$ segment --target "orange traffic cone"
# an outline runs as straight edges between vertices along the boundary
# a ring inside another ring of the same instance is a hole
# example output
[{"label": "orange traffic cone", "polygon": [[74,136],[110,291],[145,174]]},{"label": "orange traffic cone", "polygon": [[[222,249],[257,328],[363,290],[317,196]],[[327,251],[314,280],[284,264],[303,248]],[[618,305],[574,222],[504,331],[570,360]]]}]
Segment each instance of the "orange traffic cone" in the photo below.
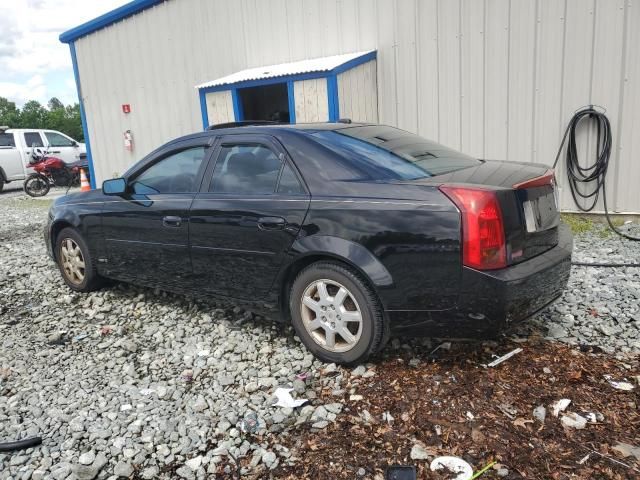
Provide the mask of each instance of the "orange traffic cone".
[{"label": "orange traffic cone", "polygon": [[80,169],[81,191],[90,191],[91,187],[88,180],[86,175],[84,169]]}]

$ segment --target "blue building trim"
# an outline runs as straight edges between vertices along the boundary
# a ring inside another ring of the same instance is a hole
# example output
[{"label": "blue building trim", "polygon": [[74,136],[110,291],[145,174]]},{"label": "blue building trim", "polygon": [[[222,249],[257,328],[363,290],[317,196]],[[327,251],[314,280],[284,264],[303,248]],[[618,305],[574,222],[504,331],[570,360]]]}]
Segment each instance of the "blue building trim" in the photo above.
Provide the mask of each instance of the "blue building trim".
[{"label": "blue building trim", "polygon": [[122,6],[96,18],[62,33],[58,39],[63,43],[70,43],[80,38],[119,21],[131,16],[165,1],[166,0],[135,0]]},{"label": "blue building trim", "polygon": [[337,75],[351,69],[356,67],[362,64],[377,59],[377,51],[373,51],[368,53],[344,63],[331,70],[331,74]]},{"label": "blue building trim", "polygon": [[76,52],[74,43],[70,42],[69,44],[75,81],[76,85],[78,98],[81,121],[84,137],[84,142],[86,146],[86,151],[89,168],[90,178],[90,184],[92,189],[96,189],[96,179],[90,142],[89,134],[83,100],[79,73]]},{"label": "blue building trim", "polygon": [[291,80],[287,81],[288,104],[290,120],[291,125],[296,123],[295,108],[295,101],[294,82]]},{"label": "blue building trim", "polygon": [[242,104],[239,97],[237,88],[232,88],[231,91],[232,97],[232,101],[235,121],[242,121],[244,118]]},{"label": "blue building trim", "polygon": [[200,105],[202,118],[203,128],[205,130],[209,127],[208,110],[206,102],[206,93],[202,90],[200,90],[199,93]]},{"label": "blue building trim", "polygon": [[329,122],[336,122],[339,118],[339,103],[338,96],[337,75],[334,74],[327,77],[327,92],[328,104]]}]

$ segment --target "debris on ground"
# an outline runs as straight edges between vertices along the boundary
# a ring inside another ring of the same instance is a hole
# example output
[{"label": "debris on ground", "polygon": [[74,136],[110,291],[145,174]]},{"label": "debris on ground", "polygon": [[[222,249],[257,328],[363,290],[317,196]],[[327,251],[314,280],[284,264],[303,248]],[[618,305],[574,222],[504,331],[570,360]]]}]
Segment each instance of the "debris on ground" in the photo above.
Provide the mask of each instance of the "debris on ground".
[{"label": "debris on ground", "polygon": [[610,375],[605,375],[604,377],[606,378],[611,386],[616,389],[626,391],[632,391],[634,388],[633,384],[630,383],[626,381],[613,381]]},{"label": "debris on ground", "polygon": [[502,363],[515,355],[519,353],[524,349],[521,348],[517,348],[506,354],[487,364],[487,367],[494,367]]},{"label": "debris on ground", "polygon": [[[373,478],[382,478],[388,465],[414,464],[420,479],[450,479],[430,470],[431,461],[440,456],[457,456],[478,471],[494,460],[500,467],[488,470],[481,478],[531,479],[536,478],[618,479],[633,478],[640,470],[640,460],[627,454],[630,449],[615,450],[610,446],[621,444],[636,445],[640,434],[637,393],[617,390],[612,394],[603,394],[609,385],[602,375],[610,374],[617,378],[639,375],[640,369],[638,359],[620,361],[601,353],[582,352],[557,343],[531,339],[523,348],[522,354],[514,356],[498,369],[485,369],[482,361],[495,346],[456,343],[436,359],[431,358],[432,349],[401,350],[382,359],[377,367],[381,374],[371,379],[353,378],[344,386],[344,410],[335,423],[320,431],[312,431],[308,426],[300,425],[291,434],[287,444],[293,456],[304,460],[293,465],[281,465],[275,471],[277,479],[353,479],[363,465]],[[329,387],[321,392],[320,399],[335,399]],[[420,369],[408,367],[410,358],[420,358]],[[349,392],[355,388],[363,400],[351,401]],[[393,416],[394,423],[380,421],[383,414]],[[499,343],[499,348],[509,348],[508,339]]]},{"label": "debris on ground", "polygon": [[293,391],[293,388],[287,388],[277,387],[273,395],[278,399],[274,406],[278,406],[288,408],[295,408],[303,405],[308,402],[308,399],[294,399],[290,392]]},{"label": "debris on ground", "polygon": [[442,456],[434,459],[430,465],[430,470],[434,472],[442,472],[449,475],[450,480],[471,480],[473,476],[473,469],[468,463],[459,457],[449,456]]}]

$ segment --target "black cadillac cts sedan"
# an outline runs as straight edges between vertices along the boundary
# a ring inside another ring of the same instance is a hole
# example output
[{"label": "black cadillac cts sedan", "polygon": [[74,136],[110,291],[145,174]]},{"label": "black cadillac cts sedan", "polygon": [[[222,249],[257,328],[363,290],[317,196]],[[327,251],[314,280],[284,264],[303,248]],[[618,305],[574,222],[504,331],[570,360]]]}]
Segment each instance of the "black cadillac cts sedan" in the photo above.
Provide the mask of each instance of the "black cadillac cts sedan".
[{"label": "black cadillac cts sedan", "polygon": [[119,178],[105,181],[101,189],[59,197],[51,208],[45,234],[48,249],[69,288],[83,293],[98,288],[106,278],[196,295],[224,297],[285,322],[291,322],[307,348],[323,361],[351,364],[360,362],[383,347],[390,335],[422,335],[438,337],[486,337],[537,312],[558,297],[568,282],[573,238],[559,219],[552,171],[541,165],[478,160],[390,126],[348,123],[321,124],[228,126],[179,138],[152,152]]}]

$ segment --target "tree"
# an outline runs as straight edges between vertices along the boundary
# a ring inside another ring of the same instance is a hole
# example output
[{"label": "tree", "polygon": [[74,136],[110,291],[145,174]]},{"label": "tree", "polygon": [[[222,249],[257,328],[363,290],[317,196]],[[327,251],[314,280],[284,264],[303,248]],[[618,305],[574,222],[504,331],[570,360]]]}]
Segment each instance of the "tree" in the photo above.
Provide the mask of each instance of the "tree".
[{"label": "tree", "polygon": [[10,102],[7,98],[0,97],[0,126],[16,126],[19,122],[20,112],[17,108],[14,102]]},{"label": "tree", "polygon": [[20,114],[20,128],[36,128],[38,129],[47,128],[47,120],[48,112],[38,101],[32,100],[25,103]]},{"label": "tree", "polygon": [[50,112],[57,110],[63,109],[65,108],[63,104],[58,98],[54,97],[52,97],[49,101],[47,106]]},{"label": "tree", "polygon": [[79,103],[65,106],[60,100],[55,97],[51,98],[47,104],[46,108],[38,102],[33,100],[24,104],[22,110],[16,107],[15,103],[10,101],[6,98],[0,97],[0,126],[7,126],[15,128],[38,128],[56,130],[66,134],[76,140],[82,142],[84,141],[84,137],[81,122]]}]

